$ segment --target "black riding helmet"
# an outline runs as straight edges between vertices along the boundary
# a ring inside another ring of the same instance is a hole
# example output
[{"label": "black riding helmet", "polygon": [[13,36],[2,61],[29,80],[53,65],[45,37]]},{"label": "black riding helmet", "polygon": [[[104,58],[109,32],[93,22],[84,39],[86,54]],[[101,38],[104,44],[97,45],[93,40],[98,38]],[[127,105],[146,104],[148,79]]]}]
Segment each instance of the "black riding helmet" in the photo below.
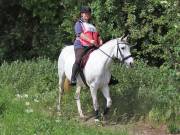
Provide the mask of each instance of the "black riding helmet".
[{"label": "black riding helmet", "polygon": [[80,12],[81,13],[91,13],[91,8],[86,6],[82,6],[84,7],[81,7]]}]

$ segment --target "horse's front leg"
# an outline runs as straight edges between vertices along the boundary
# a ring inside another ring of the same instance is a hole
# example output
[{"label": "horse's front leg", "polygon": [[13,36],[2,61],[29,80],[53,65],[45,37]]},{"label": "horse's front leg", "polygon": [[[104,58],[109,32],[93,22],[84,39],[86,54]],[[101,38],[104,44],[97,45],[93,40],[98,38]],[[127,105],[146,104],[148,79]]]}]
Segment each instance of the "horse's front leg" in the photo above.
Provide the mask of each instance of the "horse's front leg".
[{"label": "horse's front leg", "polygon": [[80,118],[84,118],[85,117],[82,111],[81,107],[80,96],[81,86],[79,86],[77,85],[75,97],[77,104],[78,111],[80,116]]},{"label": "horse's front leg", "polygon": [[97,88],[91,87],[90,89],[93,102],[93,106],[95,111],[95,121],[99,121],[99,106],[97,96]]},{"label": "horse's front leg", "polygon": [[57,110],[57,114],[60,115],[61,115],[61,107],[60,109],[62,94],[63,96],[64,91],[63,84],[64,86],[65,75],[64,74],[60,76],[59,77],[59,93],[58,97]]},{"label": "horse's front leg", "polygon": [[112,104],[112,101],[110,96],[109,87],[107,84],[106,87],[105,85],[102,89],[102,92],[104,96],[106,99],[107,105],[106,103],[106,108],[104,110],[103,115],[107,115],[107,113],[108,113],[110,108]]}]

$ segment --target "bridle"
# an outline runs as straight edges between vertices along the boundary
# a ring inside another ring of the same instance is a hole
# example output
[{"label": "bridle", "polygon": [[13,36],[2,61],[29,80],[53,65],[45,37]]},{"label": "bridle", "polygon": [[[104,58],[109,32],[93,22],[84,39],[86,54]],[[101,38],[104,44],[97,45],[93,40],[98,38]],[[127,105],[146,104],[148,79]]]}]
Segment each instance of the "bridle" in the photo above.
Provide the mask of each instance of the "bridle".
[{"label": "bridle", "polygon": [[[117,40],[117,54],[116,54],[116,57],[118,58],[118,55],[120,53],[122,59],[121,62],[124,63],[125,60],[129,59],[130,57],[132,57],[132,55],[128,55],[128,56],[124,57],[124,55],[122,54],[122,51],[120,50],[119,44],[125,44],[121,42],[118,42],[118,40]],[[118,53],[118,52],[120,52]]]},{"label": "bridle", "polygon": [[118,57],[118,54],[120,54],[122,59],[121,60],[122,63],[126,62],[124,61],[132,57],[132,55],[129,55],[125,57],[124,56],[122,53],[122,52],[119,46],[121,44],[125,44],[121,42],[120,41],[119,43],[117,39],[117,51],[116,56],[117,58],[115,58],[109,55],[105,52],[99,48],[97,49],[99,50],[107,56],[113,60],[116,60]]}]

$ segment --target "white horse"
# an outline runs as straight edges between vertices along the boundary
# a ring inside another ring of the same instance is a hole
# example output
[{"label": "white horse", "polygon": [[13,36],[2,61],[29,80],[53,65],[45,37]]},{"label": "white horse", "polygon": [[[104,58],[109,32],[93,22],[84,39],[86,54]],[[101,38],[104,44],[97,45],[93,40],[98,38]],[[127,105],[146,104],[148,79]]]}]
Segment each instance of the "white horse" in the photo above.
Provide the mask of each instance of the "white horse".
[{"label": "white horse", "polygon": [[[113,60],[113,58],[118,58],[121,62],[125,63],[128,68],[133,62],[133,58],[131,57],[130,48],[127,44],[126,39],[127,41],[127,37],[123,38],[121,38],[113,39],[107,42],[100,47],[96,50],[91,53],[87,62],[83,70],[84,76],[85,74],[86,81],[90,89],[91,94],[93,102],[93,106],[96,114],[95,120],[98,120],[98,116],[99,116],[98,112],[99,108],[97,96],[97,90],[101,90],[107,102],[106,107],[103,114],[106,115],[108,111],[112,104],[112,101],[110,95],[108,83],[109,83],[111,75],[110,70],[111,65]],[[63,87],[65,79],[66,77],[69,81],[70,80],[72,72],[72,67],[75,60],[74,46],[72,45],[70,46],[66,46],[62,51],[60,54],[58,61],[59,86],[59,95],[57,109],[60,113],[60,107],[61,97],[63,93]],[[76,99],[78,111],[81,118],[85,118],[81,108],[80,97],[80,93],[81,87],[85,85],[84,84],[80,76],[80,75],[77,76],[76,95]]]}]

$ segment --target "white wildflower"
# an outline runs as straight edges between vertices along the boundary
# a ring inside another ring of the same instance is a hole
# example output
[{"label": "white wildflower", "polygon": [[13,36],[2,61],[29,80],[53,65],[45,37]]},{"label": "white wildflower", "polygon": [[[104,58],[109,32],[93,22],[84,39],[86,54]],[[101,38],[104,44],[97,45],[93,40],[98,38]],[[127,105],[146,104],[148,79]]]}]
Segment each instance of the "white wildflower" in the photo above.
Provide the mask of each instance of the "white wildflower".
[{"label": "white wildflower", "polygon": [[23,96],[24,98],[28,98],[28,94],[24,94]]},{"label": "white wildflower", "polygon": [[58,119],[56,119],[55,122],[58,123],[61,121]]},{"label": "white wildflower", "polygon": [[30,102],[25,102],[25,105],[28,106],[30,105]]},{"label": "white wildflower", "polygon": [[40,100],[34,99],[34,102],[38,103],[39,101]]},{"label": "white wildflower", "polygon": [[168,2],[164,0],[165,1],[160,1],[161,4],[168,4]]},{"label": "white wildflower", "polygon": [[175,28],[179,28],[178,27],[175,23],[174,26]]},{"label": "white wildflower", "polygon": [[26,109],[25,112],[28,113],[32,113],[33,111],[33,109],[29,108],[30,109]]},{"label": "white wildflower", "polygon": [[176,75],[179,76],[180,76],[180,72],[177,72]]},{"label": "white wildflower", "polygon": [[19,98],[23,97],[19,94],[14,95],[18,98]]}]

